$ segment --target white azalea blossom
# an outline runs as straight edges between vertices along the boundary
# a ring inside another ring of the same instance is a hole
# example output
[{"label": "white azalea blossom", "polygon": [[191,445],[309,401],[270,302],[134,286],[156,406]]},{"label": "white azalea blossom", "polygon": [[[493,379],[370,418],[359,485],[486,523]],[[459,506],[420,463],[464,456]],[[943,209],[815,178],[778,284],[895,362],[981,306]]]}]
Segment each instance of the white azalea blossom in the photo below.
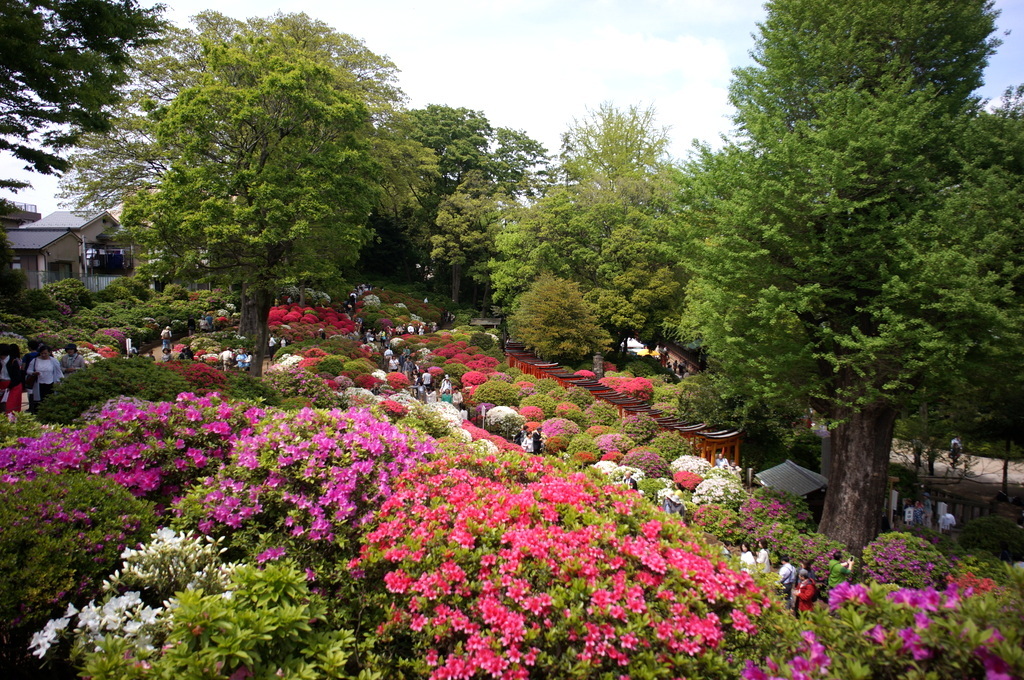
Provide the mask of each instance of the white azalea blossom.
[{"label": "white azalea blossom", "polygon": [[697,474],[702,477],[706,477],[708,471],[712,469],[711,463],[701,457],[690,455],[684,455],[675,459],[670,465],[671,471],[676,472],[685,471]]}]

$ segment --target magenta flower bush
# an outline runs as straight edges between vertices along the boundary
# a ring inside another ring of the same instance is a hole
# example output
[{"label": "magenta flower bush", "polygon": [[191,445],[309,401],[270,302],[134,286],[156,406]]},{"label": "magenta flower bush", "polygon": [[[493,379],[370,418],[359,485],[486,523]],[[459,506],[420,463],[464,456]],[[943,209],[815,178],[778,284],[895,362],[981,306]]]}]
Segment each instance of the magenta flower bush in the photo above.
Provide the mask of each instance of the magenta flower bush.
[{"label": "magenta flower bush", "polygon": [[584,473],[569,473],[540,457],[462,454],[423,465],[397,480],[396,494],[383,505],[352,568],[366,586],[383,617],[377,631],[374,657],[384,675],[431,678],[516,678],[623,677],[627,668],[644,669],[647,678],[706,677],[711,669],[721,670],[734,647],[757,632],[759,619],[774,606],[747,573],[736,572],[678,522],[661,522],[655,509],[627,488],[601,485]]},{"label": "magenta flower bush", "polygon": [[547,437],[553,437],[558,436],[568,438],[581,433],[581,428],[573,421],[563,418],[551,418],[542,422],[541,427],[542,433]]},{"label": "magenta flower bush", "polygon": [[743,502],[739,509],[742,527],[748,532],[753,539],[766,538],[770,527],[779,522],[787,523],[796,530],[805,533],[813,531],[812,516],[805,499],[786,493],[765,488],[761,488]]},{"label": "magenta flower bush", "polygon": [[595,443],[601,453],[606,453],[612,451],[627,451],[635,447],[635,442],[624,434],[618,433],[609,433],[595,437]]},{"label": "magenta flower bush", "polygon": [[892,532],[883,534],[865,547],[863,555],[863,569],[865,576],[878,582],[913,588],[922,588],[928,586],[944,586],[946,577],[950,572],[950,564],[946,557],[934,546],[926,540],[907,533]]},{"label": "magenta flower bush", "polygon": [[629,413],[622,420],[622,429],[625,434],[634,440],[638,444],[645,444],[651,441],[661,430],[657,422],[647,416]]},{"label": "magenta flower bush", "polygon": [[18,447],[0,449],[0,472],[6,482],[33,476],[37,468],[50,472],[81,471],[108,477],[138,496],[164,503],[201,477],[210,474],[226,455],[236,434],[246,432],[264,416],[264,410],[241,403],[226,403],[216,394],[200,396],[185,392],[175,401],[154,403],[129,399],[111,400],[80,429],[63,429],[31,439],[23,439]]},{"label": "magenta flower bush", "polygon": [[634,448],[624,455],[620,463],[624,466],[637,468],[644,472],[645,476],[649,478],[671,478],[672,474],[668,464],[659,453],[647,448]]},{"label": "magenta flower bush", "polygon": [[1024,676],[1024,573],[1015,578],[1013,588],[1001,595],[961,593],[954,586],[942,592],[931,588],[920,590],[845,584],[831,590],[828,609],[818,609],[801,620],[801,632],[791,643],[778,645],[783,651],[764,660],[763,665],[749,662],[742,674],[743,680],[798,680],[823,678],[927,678],[937,680],[1010,680]]}]

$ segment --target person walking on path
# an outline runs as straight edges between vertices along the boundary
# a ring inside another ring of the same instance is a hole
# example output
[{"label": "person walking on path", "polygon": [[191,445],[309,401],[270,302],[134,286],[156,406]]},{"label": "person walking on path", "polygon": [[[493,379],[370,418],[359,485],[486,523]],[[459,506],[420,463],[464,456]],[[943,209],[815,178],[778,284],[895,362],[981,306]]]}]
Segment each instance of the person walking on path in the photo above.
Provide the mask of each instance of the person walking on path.
[{"label": "person walking on path", "polygon": [[795,608],[798,615],[804,612],[812,611],[818,595],[818,589],[807,570],[801,569],[798,575],[799,583],[795,592]]},{"label": "person walking on path", "polygon": [[788,556],[780,554],[779,559],[781,564],[778,574],[782,593],[785,601],[785,605],[787,609],[792,609],[793,605],[793,591],[796,584],[798,573],[796,567],[790,563]]},{"label": "person walking on path", "polygon": [[49,346],[41,345],[38,354],[31,362],[26,371],[27,376],[31,378],[32,385],[34,413],[38,412],[39,404],[53,392],[55,386],[65,377],[58,361],[52,357]]},{"label": "person walking on path", "polygon": [[170,349],[171,347],[172,332],[170,326],[168,326],[161,332],[162,348],[165,349]]}]

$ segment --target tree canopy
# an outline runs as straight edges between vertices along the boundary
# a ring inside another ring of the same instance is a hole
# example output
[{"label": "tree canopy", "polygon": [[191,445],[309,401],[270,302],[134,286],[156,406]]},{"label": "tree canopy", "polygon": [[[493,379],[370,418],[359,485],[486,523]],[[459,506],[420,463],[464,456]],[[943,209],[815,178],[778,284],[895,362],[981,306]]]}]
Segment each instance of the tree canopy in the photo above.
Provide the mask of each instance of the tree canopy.
[{"label": "tree canopy", "polygon": [[[0,32],[4,37],[0,47],[0,149],[25,162],[26,168],[42,174],[58,174],[69,166],[63,155],[83,133],[107,130],[111,107],[120,97],[119,86],[125,82],[132,52],[152,41],[161,28],[162,5],[142,9],[135,0],[54,0],[39,2],[8,0],[0,13]],[[26,182],[0,177],[0,187],[16,190],[28,186]]]},{"label": "tree canopy", "polygon": [[538,272],[547,272],[577,282],[605,329],[618,340],[635,335],[653,343],[661,335],[663,322],[674,310],[680,288],[676,263],[679,255],[669,237],[674,217],[675,172],[667,159],[667,131],[654,127],[653,111],[634,108],[620,110],[606,103],[582,121],[576,121],[564,137],[564,147],[558,172],[565,182],[550,187],[545,196],[521,211],[498,235],[498,256],[493,264],[495,289],[503,300],[512,300]]},{"label": "tree canopy", "polygon": [[740,385],[767,396],[802,395],[831,423],[833,460],[821,531],[856,548],[874,538],[884,495],[893,424],[899,404],[932,373],[958,365],[967,352],[991,342],[1006,325],[1010,289],[1000,270],[1008,252],[997,220],[964,218],[964,169],[957,144],[980,106],[973,94],[992,49],[995,14],[986,0],[861,0],[835,5],[819,0],[777,0],[769,3],[753,54],[755,65],[736,72],[730,91],[739,133],[721,152],[702,149],[692,161],[686,198],[692,273],[684,333],[699,337]]},{"label": "tree canopy", "polygon": [[529,288],[518,300],[516,310],[510,319],[510,326],[515,337],[542,357],[549,360],[578,361],[590,354],[607,349],[611,339],[598,323],[592,306],[585,301],[576,283],[545,274],[534,281]]}]

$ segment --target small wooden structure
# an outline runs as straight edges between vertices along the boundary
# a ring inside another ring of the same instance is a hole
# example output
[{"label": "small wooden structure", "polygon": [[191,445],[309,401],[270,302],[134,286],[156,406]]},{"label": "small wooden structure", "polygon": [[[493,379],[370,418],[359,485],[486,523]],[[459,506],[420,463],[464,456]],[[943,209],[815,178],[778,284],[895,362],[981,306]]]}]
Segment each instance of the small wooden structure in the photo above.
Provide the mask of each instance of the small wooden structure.
[{"label": "small wooden structure", "polygon": [[621,417],[631,413],[651,417],[663,431],[675,432],[691,442],[700,456],[713,463],[720,454],[735,466],[739,466],[742,431],[716,428],[703,423],[686,423],[665,415],[645,401],[634,398],[602,385],[598,380],[566,371],[557,363],[543,361],[532,354],[521,343],[508,342],[504,350],[510,366],[520,369],[523,373],[540,379],[552,378],[565,388],[576,386],[590,391],[593,396],[616,406]]}]

